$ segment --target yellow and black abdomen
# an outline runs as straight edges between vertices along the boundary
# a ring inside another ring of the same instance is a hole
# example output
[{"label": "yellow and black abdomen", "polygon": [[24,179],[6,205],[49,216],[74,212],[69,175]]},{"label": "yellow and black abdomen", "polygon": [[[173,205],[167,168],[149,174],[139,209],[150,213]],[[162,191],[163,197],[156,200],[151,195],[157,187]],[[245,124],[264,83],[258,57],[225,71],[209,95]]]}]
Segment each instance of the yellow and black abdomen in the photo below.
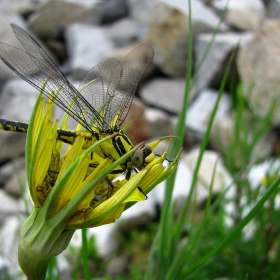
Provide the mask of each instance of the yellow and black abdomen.
[{"label": "yellow and black abdomen", "polygon": [[12,121],[4,119],[0,119],[0,130],[11,131],[25,133],[27,133],[28,127],[28,123],[20,122],[16,121]]}]

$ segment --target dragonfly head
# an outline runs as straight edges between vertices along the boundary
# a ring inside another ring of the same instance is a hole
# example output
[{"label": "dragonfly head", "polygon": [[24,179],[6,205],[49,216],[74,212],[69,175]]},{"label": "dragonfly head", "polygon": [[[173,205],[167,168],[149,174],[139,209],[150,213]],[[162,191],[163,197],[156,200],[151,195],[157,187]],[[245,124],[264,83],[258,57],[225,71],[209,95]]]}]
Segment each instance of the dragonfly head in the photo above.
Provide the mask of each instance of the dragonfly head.
[{"label": "dragonfly head", "polygon": [[135,152],[132,157],[131,160],[133,166],[139,169],[141,169],[148,165],[155,157],[155,155],[152,150],[150,146],[146,145],[143,145],[140,149]]}]

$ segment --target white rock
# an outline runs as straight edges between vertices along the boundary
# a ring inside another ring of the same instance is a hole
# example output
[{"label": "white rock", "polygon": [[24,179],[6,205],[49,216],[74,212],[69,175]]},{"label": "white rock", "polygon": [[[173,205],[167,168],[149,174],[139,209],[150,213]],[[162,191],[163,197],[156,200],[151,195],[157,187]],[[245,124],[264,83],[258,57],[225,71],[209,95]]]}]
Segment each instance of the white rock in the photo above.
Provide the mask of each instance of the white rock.
[{"label": "white rock", "polygon": [[[202,133],[206,132],[212,111],[213,111],[216,101],[218,97],[218,92],[208,89],[203,90],[189,107],[187,116],[186,121],[186,125],[193,130],[198,131],[196,132]],[[230,100],[230,96],[224,93],[221,98],[217,112],[215,118],[222,118],[229,112],[231,105]]]},{"label": "white rock", "polygon": [[[18,263],[17,255],[18,247],[20,240],[20,232],[23,221],[23,217],[22,217],[18,215],[13,215],[13,216],[6,218],[3,224],[3,226],[0,232],[0,245],[1,251],[3,255],[4,256],[9,259],[11,263],[16,264]],[[1,204],[3,203],[1,200]]]},{"label": "white rock", "polygon": [[24,209],[19,205],[18,200],[9,195],[4,191],[1,188],[0,191],[0,213],[11,214],[16,213],[23,212]]},{"label": "white rock", "polygon": [[[245,0],[247,1],[241,0],[229,0],[231,1],[225,0],[221,0],[217,1],[213,1],[212,5],[217,9],[222,10],[223,10],[227,7],[229,9],[234,9],[232,8],[239,9],[251,9],[261,12],[265,11],[264,10],[264,5],[262,1],[260,0]],[[227,5],[228,3],[228,7]]]},{"label": "white rock", "polygon": [[[114,252],[117,247],[118,242],[117,241],[115,237],[116,232],[117,228],[117,224],[116,223],[112,223],[110,224],[104,225],[99,227],[91,228],[90,227],[87,231],[87,236],[88,240],[91,236],[94,236],[97,250],[100,257],[107,258]],[[71,246],[76,249],[80,249],[82,245],[81,230],[77,230],[74,234],[71,240],[70,246]]]},{"label": "white rock", "polygon": [[[212,193],[215,194],[219,193],[232,183],[232,179],[229,173],[224,166],[221,161],[220,155],[217,152],[205,150],[203,155],[198,175],[198,181],[201,183],[196,187],[197,201],[199,202],[207,199],[209,195],[209,191],[211,183],[212,178],[215,170],[215,172],[213,184]],[[184,156],[182,156],[182,162],[184,162],[194,171],[198,158],[200,150],[198,148],[191,151]]]},{"label": "white rock", "polygon": [[[218,87],[221,83],[223,76],[224,75],[220,73],[225,73],[226,68],[228,64],[231,52],[233,52],[237,45],[242,45],[246,43],[253,38],[253,33],[232,33],[217,34],[210,50],[199,71],[198,77],[194,87],[194,91],[198,92],[202,89],[209,86],[212,87]],[[212,39],[212,34],[199,34],[196,41],[195,46],[196,61],[195,62],[197,69],[202,59],[207,48],[210,44]]]},{"label": "white rock", "polygon": [[[186,199],[189,193],[191,185],[192,176],[192,172],[190,168],[182,161],[180,161],[179,165],[178,165],[176,178],[172,195],[172,200],[181,203],[181,201]],[[162,205],[164,199],[164,195],[166,186],[166,182],[162,182],[162,183],[155,187],[149,194],[149,199],[153,199],[157,204]]]},{"label": "white rock", "polygon": [[271,182],[273,182],[273,178],[277,176],[279,176],[280,160],[275,158],[271,158],[267,160],[266,160],[261,163],[254,165],[250,170],[248,177],[250,184],[253,190],[255,190],[259,187],[261,183],[267,179],[264,178],[271,178]]},{"label": "white rock", "polygon": [[140,90],[140,95],[143,99],[147,103],[164,109],[170,112],[179,113],[181,109],[184,96],[185,83],[185,79],[168,79],[158,78],[152,80],[143,86]]},{"label": "white rock", "polygon": [[158,0],[128,0],[130,11],[130,16],[138,22],[146,29],[149,22],[151,18],[151,14],[154,7]]},{"label": "white rock", "polygon": [[70,58],[71,67],[73,71],[74,78],[78,79],[82,79],[86,76],[87,72],[112,52],[113,46],[112,42],[107,38],[103,30],[100,28],[82,24],[73,24],[67,28],[66,32],[66,36],[67,46]]},{"label": "white rock", "polygon": [[[228,24],[240,29],[245,30],[255,30],[261,23],[262,19],[264,19],[265,13],[265,7],[263,1],[259,0],[229,0],[231,1],[224,0],[219,1],[213,1],[213,6],[220,11],[224,11],[227,7],[226,20]],[[227,6],[228,1],[228,8]]]}]

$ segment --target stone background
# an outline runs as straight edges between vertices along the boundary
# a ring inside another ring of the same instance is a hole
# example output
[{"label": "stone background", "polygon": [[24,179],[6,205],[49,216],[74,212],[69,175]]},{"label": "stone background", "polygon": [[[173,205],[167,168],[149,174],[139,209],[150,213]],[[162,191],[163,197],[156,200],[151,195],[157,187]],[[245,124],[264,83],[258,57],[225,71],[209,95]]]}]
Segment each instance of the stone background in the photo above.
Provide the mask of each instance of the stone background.
[{"label": "stone background", "polygon": [[[77,87],[88,71],[103,59],[110,57],[121,58],[141,43],[151,44],[155,52],[153,63],[141,81],[126,121],[137,118],[127,133],[134,142],[147,141],[172,133],[183,102],[189,33],[188,20],[189,13],[187,1],[175,0],[113,0],[109,1],[75,0],[32,1],[28,0],[0,0],[0,41],[21,48],[12,31],[9,23],[14,23],[25,29],[41,43],[72,83]],[[199,152],[198,146],[207,127],[208,121],[218,95],[218,91],[230,56],[236,51],[228,80],[236,86],[242,81],[246,101],[250,109],[248,121],[266,116],[275,105],[271,128],[253,152],[252,164],[258,163],[252,170],[254,180],[260,179],[265,173],[268,167],[264,160],[270,157],[277,147],[278,139],[275,129],[280,124],[280,110],[277,110],[280,66],[280,0],[231,0],[226,11],[226,0],[192,0],[193,54],[193,72],[197,70],[218,25],[224,17],[208,55],[201,67],[191,92],[186,123],[185,142],[174,193],[174,199],[183,203],[188,194],[193,171]],[[19,178],[22,183],[23,195],[28,196],[25,184],[25,165],[24,161],[25,135],[0,131],[0,279],[4,279],[5,275],[15,275],[19,270],[17,262],[17,248],[20,226],[26,214],[20,187]],[[211,135],[210,149],[205,152],[199,176],[206,186],[210,185],[214,164],[218,162],[214,187],[214,192],[219,192],[233,180],[223,164],[221,155],[226,148],[232,134],[234,109],[231,101],[234,93],[227,88],[222,97]],[[149,200],[138,204],[127,211],[117,223],[89,230],[89,235],[95,234],[99,253],[102,258],[108,258],[119,245],[114,235],[122,227],[136,228],[152,220],[156,214],[156,209],[163,201],[164,185],[157,187],[149,196]],[[0,61],[0,118],[28,122],[38,91],[19,78]],[[66,280],[71,266],[66,260],[70,253],[66,250],[59,258],[59,269]],[[208,191],[200,182],[197,187],[197,199],[200,203],[208,197]],[[106,269],[116,272],[120,267],[128,265],[126,260],[115,258],[116,266],[112,265]],[[78,230],[70,246],[78,249],[82,241]],[[55,117],[60,119],[62,112],[56,107]],[[70,126],[75,127],[74,120]],[[231,198],[236,194],[230,193]]]}]

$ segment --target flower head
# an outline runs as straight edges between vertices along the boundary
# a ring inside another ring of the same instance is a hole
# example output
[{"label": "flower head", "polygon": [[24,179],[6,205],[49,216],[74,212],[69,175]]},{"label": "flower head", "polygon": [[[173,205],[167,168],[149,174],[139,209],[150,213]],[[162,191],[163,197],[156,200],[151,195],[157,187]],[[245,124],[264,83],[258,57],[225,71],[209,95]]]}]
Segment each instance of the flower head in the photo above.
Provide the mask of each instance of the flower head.
[{"label": "flower head", "polygon": [[[136,146],[118,159],[107,157],[102,157],[95,151],[115,135],[104,135],[99,141],[95,139],[90,146],[85,144],[88,139],[82,131],[79,124],[76,130],[74,141],[63,154],[63,142],[57,139],[58,129],[66,129],[68,117],[67,113],[59,126],[58,121],[52,122],[53,103],[50,98],[45,105],[45,101],[39,96],[34,109],[29,126],[26,149],[26,161],[29,190],[34,203],[34,210],[22,227],[22,238],[19,248],[19,261],[23,270],[30,279],[44,279],[47,266],[51,258],[65,249],[68,245],[75,230],[88,227],[94,227],[113,222],[121,216],[122,212],[135,203],[146,199],[146,195],[154,186],[168,177],[177,165],[177,159],[166,170],[162,164],[166,156],[166,152],[159,157],[150,160],[138,173],[132,174],[129,180],[117,178],[122,171],[122,164],[133,155],[140,146]],[[147,145],[152,151],[162,140],[173,137],[164,137]]]}]

